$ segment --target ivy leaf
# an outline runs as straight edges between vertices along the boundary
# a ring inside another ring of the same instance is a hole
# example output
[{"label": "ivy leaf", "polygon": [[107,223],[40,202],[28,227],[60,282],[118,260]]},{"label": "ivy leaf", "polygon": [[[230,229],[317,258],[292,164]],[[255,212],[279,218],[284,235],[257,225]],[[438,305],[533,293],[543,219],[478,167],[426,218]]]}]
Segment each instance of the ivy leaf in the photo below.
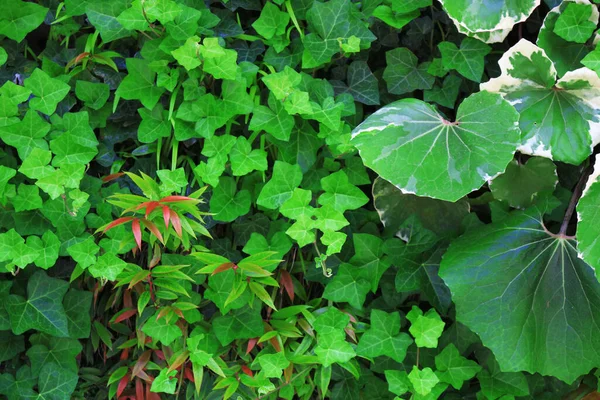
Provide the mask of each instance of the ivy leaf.
[{"label": "ivy leaf", "polygon": [[150,62],[144,59],[132,58],[127,58],[126,63],[128,74],[121,82],[115,93],[116,98],[120,97],[126,100],[138,100],[148,109],[152,110],[155,106],[163,93],[166,89],[156,86],[156,73],[150,67]]},{"label": "ivy leaf", "polygon": [[330,282],[326,285],[323,297],[329,300],[337,302],[346,302],[357,309],[361,309],[371,286],[368,281],[363,278],[360,269],[350,264],[341,264],[337,273]]},{"label": "ivy leaf", "polygon": [[600,78],[592,71],[586,68],[566,73],[562,78],[556,81],[556,69],[543,50],[523,38],[504,54],[499,62],[502,73],[500,77],[491,80],[481,85],[481,89],[502,94],[520,113],[520,125],[522,132],[522,143],[518,150],[522,153],[541,156],[577,165],[588,157],[597,141],[594,122],[600,116],[600,106],[596,100],[600,91]]},{"label": "ivy leaf", "polygon": [[481,80],[484,68],[484,57],[491,52],[491,47],[476,39],[467,37],[463,39],[460,45],[460,50],[453,42],[441,42],[438,46],[442,56],[442,62],[445,68],[450,70],[455,69],[466,78],[479,83]]},{"label": "ivy leaf", "polygon": [[[570,42],[557,35],[555,31],[556,24],[561,15],[570,4],[576,3],[575,1],[565,0],[557,5],[547,13],[542,26],[538,34],[537,45],[544,50],[553,63],[559,76],[563,76],[567,72],[581,67],[581,61],[591,50],[583,43]],[[598,23],[599,13],[596,7],[593,7],[590,21],[595,25]],[[588,0],[584,4],[590,5]]]},{"label": "ivy leaf", "polygon": [[342,333],[350,321],[349,315],[345,313],[334,307],[329,307],[326,311],[318,316],[315,320],[313,324],[314,329],[317,331],[319,335],[323,335],[325,336],[338,333]]},{"label": "ivy leaf", "polygon": [[416,366],[413,366],[412,371],[408,374],[408,378],[412,384],[415,391],[419,394],[424,396],[430,393],[434,387],[439,381],[439,379],[432,369],[427,367],[421,370]]},{"label": "ivy leaf", "polygon": [[274,354],[265,354],[258,357],[258,362],[261,367],[261,373],[267,378],[282,378],[283,369],[289,366],[290,362],[286,357],[283,352],[278,352]]},{"label": "ivy leaf", "polygon": [[276,160],[273,169],[273,174],[271,178],[263,187],[257,199],[257,204],[268,209],[277,209],[287,200],[291,197],[294,190],[300,185],[302,178],[302,173],[298,165],[293,165]]},{"label": "ivy leaf", "polygon": [[85,13],[90,22],[99,32],[103,42],[106,43],[122,38],[126,37],[132,33],[127,29],[118,21],[118,17],[127,7],[129,3],[118,0],[107,0],[105,1],[89,1],[85,2]]},{"label": "ivy leaf", "polygon": [[433,309],[428,310],[425,314],[416,306],[413,306],[410,312],[405,316],[411,323],[409,331],[413,336],[418,347],[436,348],[438,344],[438,340],[442,334],[445,323],[441,319],[438,313]]},{"label": "ivy leaf", "polygon": [[464,382],[474,377],[483,368],[474,361],[469,360],[461,356],[455,345],[452,343],[445,347],[443,351],[435,357],[436,373],[440,381],[451,384],[456,390],[460,390]]},{"label": "ivy leaf", "polygon": [[262,130],[272,135],[278,140],[289,141],[292,130],[294,126],[294,119],[285,109],[282,103],[270,98],[269,103],[270,107],[262,106],[256,106],[254,109],[252,118],[250,122],[249,129],[253,131],[260,131]]},{"label": "ivy leaf", "polygon": [[42,199],[39,194],[39,188],[32,185],[20,184],[17,190],[17,196],[13,199],[15,211],[18,212],[38,209],[42,207],[43,203]]},{"label": "ivy leaf", "polygon": [[117,277],[123,270],[126,266],[127,263],[119,258],[115,254],[108,252],[98,258],[95,264],[91,265],[88,270],[93,277],[98,278],[104,278],[113,282]]},{"label": "ivy leaf", "polygon": [[210,200],[210,211],[215,214],[214,219],[218,221],[229,222],[233,221],[238,217],[248,213],[251,205],[251,194],[246,190],[237,191],[237,185],[233,178],[223,176],[219,178],[219,185],[213,191],[213,195]]},{"label": "ivy leaf", "polygon": [[352,236],[355,250],[355,255],[349,260],[361,270],[361,276],[370,282],[371,292],[376,293],[381,278],[385,272],[391,265],[390,260],[384,256],[383,245],[383,240],[375,235],[356,233]]},{"label": "ivy leaf", "polygon": [[30,100],[29,104],[32,110],[36,110],[48,115],[53,114],[59,102],[64,99],[70,90],[70,86],[59,79],[50,77],[47,73],[38,68],[36,68],[30,76],[24,82],[24,86],[32,92],[36,97]]},{"label": "ivy leaf", "polygon": [[[33,148],[27,157],[23,161],[18,171],[31,179],[40,179],[50,175],[54,172],[54,168],[48,165],[51,161],[52,155],[51,151],[38,148]],[[2,168],[0,168],[0,176],[2,176]],[[0,187],[0,194],[2,193],[1,186]],[[0,178],[0,184],[2,181]]]},{"label": "ivy leaf", "polygon": [[234,270],[230,269],[209,277],[208,282],[208,287],[205,293],[204,297],[212,301],[218,307],[222,314],[227,314],[232,309],[238,309],[245,306],[248,302],[251,296],[249,291],[245,291],[235,300],[227,304],[226,303],[235,282],[235,275]]},{"label": "ivy leaf", "polygon": [[147,320],[142,328],[143,332],[152,338],[154,342],[159,343],[159,342],[168,347],[173,341],[182,336],[181,329],[176,325],[177,317],[172,313],[159,317],[159,311],[158,311]]},{"label": "ivy leaf", "polygon": [[410,390],[412,384],[408,378],[408,374],[404,371],[394,370],[385,370],[384,373],[389,386],[389,391],[399,396],[402,395]]},{"label": "ivy leaf", "polygon": [[252,25],[256,32],[266,39],[270,39],[277,35],[283,35],[290,20],[290,17],[288,13],[280,11],[278,7],[272,3],[268,2],[262,8],[260,16]]},{"label": "ivy leaf", "polygon": [[314,213],[314,208],[310,204],[312,197],[312,192],[308,190],[299,188],[295,188],[290,198],[283,203],[279,209],[279,212],[287,218],[298,220],[304,217],[310,218]]},{"label": "ivy leaf", "polygon": [[[525,371],[553,376],[570,383],[600,362],[595,352],[596,340],[592,332],[599,317],[596,306],[600,300],[600,286],[591,268],[577,257],[577,251],[569,239],[549,235],[542,224],[543,209],[534,208],[527,211],[516,213],[498,222],[473,230],[451,244],[442,261],[440,274],[452,292],[457,309],[457,319],[479,335],[484,345],[492,350],[503,371]],[[483,276],[477,272],[483,268],[487,271]],[[502,252],[498,252],[498,243],[502,244]],[[553,344],[548,348],[548,340]],[[528,352],[521,352],[526,347]],[[569,343],[568,350],[565,341]]]},{"label": "ivy leaf", "polygon": [[344,334],[340,332],[322,335],[320,332],[317,341],[317,345],[314,350],[314,351],[317,356],[320,363],[325,367],[327,367],[335,363],[339,363],[342,364],[347,362],[356,356],[356,352],[349,343],[344,340]]},{"label": "ivy leaf", "polygon": [[378,81],[371,71],[367,63],[363,61],[355,61],[348,67],[347,78],[348,87],[343,91],[352,95],[355,100],[366,105],[378,105],[380,102],[379,96]]},{"label": "ivy leaf", "polygon": [[77,362],[75,357],[82,351],[82,347],[78,340],[70,338],[56,338],[52,337],[44,338],[40,338],[40,335],[36,335],[37,339],[27,351],[27,355],[31,361],[32,373],[37,375],[46,363],[53,363],[64,369],[70,370],[74,372],[78,370]]},{"label": "ivy leaf", "polygon": [[82,291],[74,289],[70,289],[64,297],[63,305],[67,316],[69,331],[69,336],[72,338],[78,338],[80,339],[89,337],[91,326],[90,311],[92,303],[93,294],[89,291]]},{"label": "ivy leaf", "polygon": [[188,181],[186,177],[185,172],[183,168],[178,168],[174,170],[157,170],[156,173],[160,180],[160,186],[159,186],[161,193],[170,194],[174,192],[181,192],[182,189],[188,185]]},{"label": "ivy leaf", "polygon": [[229,157],[231,164],[232,172],[234,176],[244,176],[256,170],[259,171],[263,171],[267,170],[267,152],[262,149],[252,149],[251,145],[245,137],[241,136],[237,138],[237,140],[229,153]]},{"label": "ivy leaf", "polygon": [[203,68],[204,72],[211,74],[216,79],[225,79],[234,80],[236,79],[239,68],[237,64],[237,54],[234,50],[224,49],[222,55],[215,57],[205,58]]},{"label": "ivy leaf", "polygon": [[454,108],[460,89],[463,80],[459,77],[455,75],[448,75],[444,80],[441,87],[437,85],[430,90],[424,91],[424,100],[428,102],[434,102],[445,107]]},{"label": "ivy leaf", "polygon": [[177,49],[172,51],[171,53],[178,63],[184,67],[188,71],[192,70],[200,66],[202,62],[200,58],[200,38],[197,36],[192,36],[187,38],[186,42],[182,46]]},{"label": "ivy leaf", "polygon": [[75,93],[78,98],[84,102],[85,106],[99,111],[106,103],[110,94],[110,89],[108,84],[91,82],[80,80],[76,80]]},{"label": "ivy leaf", "polygon": [[594,6],[591,4],[581,4],[571,2],[573,3],[568,3],[556,21],[554,28],[554,33],[567,41],[579,43],[585,43],[590,37],[596,28],[598,17],[594,18],[592,15]]},{"label": "ivy leaf", "polygon": [[68,369],[62,368],[55,363],[49,362],[42,367],[39,374],[38,383],[39,399],[49,399],[54,400],[70,398],[76,387],[79,378],[77,372]]},{"label": "ivy leaf", "polygon": [[526,20],[540,3],[540,0],[524,0],[517,2],[501,2],[496,4],[493,12],[487,7],[470,8],[471,2],[467,0],[442,0],[441,3],[448,15],[455,25],[458,31],[466,35],[474,37],[487,43],[493,43],[502,42],[510,32],[515,24]]},{"label": "ivy leaf", "polygon": [[51,231],[45,231],[40,240],[37,236],[28,236],[28,245],[37,255],[34,261],[35,265],[46,270],[55,265],[59,255],[59,251],[61,243],[58,237]]},{"label": "ivy leaf", "polygon": [[18,150],[19,156],[24,160],[31,153],[34,148],[45,150],[49,149],[47,143],[44,138],[51,129],[51,125],[44,120],[36,111],[29,109],[22,121],[18,123],[0,127],[0,138],[7,144],[14,147]]},{"label": "ivy leaf", "polygon": [[93,159],[97,153],[98,141],[95,134],[91,128],[89,122],[89,114],[85,111],[74,113],[68,113],[64,115],[63,120],[64,132],[57,136],[50,143],[50,148],[55,155],[53,161],[53,165],[60,166],[71,164],[85,165]]},{"label": "ivy leaf", "polygon": [[521,164],[516,161],[512,161],[508,166],[505,172],[492,180],[489,184],[492,193],[496,199],[506,201],[511,207],[524,209],[530,206],[539,193],[548,192],[553,192],[558,182],[558,177],[555,164],[550,159],[534,157],[528,160],[525,164]]},{"label": "ivy leaf", "polygon": [[284,232],[278,232],[273,235],[269,241],[261,233],[253,232],[243,249],[244,253],[252,255],[267,251],[273,251],[277,253],[274,257],[282,260],[285,255],[292,247],[292,243]]},{"label": "ivy leaf", "polygon": [[264,331],[264,327],[262,318],[260,314],[260,307],[245,307],[241,309],[232,311],[228,315],[216,317],[213,321],[212,326],[217,337],[220,343],[224,346],[229,344],[236,339],[246,339],[263,336]]},{"label": "ivy leaf", "polygon": [[9,327],[7,331],[0,331],[0,363],[11,359],[25,350],[24,337],[23,335],[15,335],[11,332]]},{"label": "ivy leaf", "polygon": [[399,95],[411,92],[415,90],[431,89],[436,78],[428,73],[429,63],[424,63],[418,64],[418,59],[408,48],[396,48],[386,52],[386,67],[383,74],[383,77],[387,84],[387,88],[390,93]]},{"label": "ivy leaf", "polygon": [[38,271],[29,278],[27,286],[27,298],[17,295],[11,295],[7,298],[5,306],[10,318],[12,330],[16,334],[21,334],[31,329],[34,329],[58,337],[68,337],[69,335],[67,318],[62,303],[63,298],[68,288],[68,283],[62,280],[48,277],[46,273],[42,271]]},{"label": "ivy leaf", "polygon": [[296,241],[301,248],[311,243],[315,242],[316,238],[315,225],[315,221],[309,217],[305,216],[300,216],[296,222],[292,226],[286,230],[286,234]]},{"label": "ivy leaf", "polygon": [[578,256],[587,262],[593,269],[600,268],[600,246],[597,242],[597,238],[600,233],[600,226],[597,222],[598,217],[597,210],[597,202],[600,197],[600,181],[598,178],[600,171],[600,159],[597,159],[594,166],[594,171],[589,177],[582,196],[577,205],[577,218],[578,222],[576,235],[577,239]]},{"label": "ivy leaf", "polygon": [[354,210],[360,208],[368,202],[368,197],[358,188],[349,182],[348,177],[344,171],[340,170],[326,177],[321,179],[321,186],[325,192],[318,199],[319,204],[332,207],[336,210],[343,213],[348,210]]},{"label": "ivy leaf", "polygon": [[341,252],[342,248],[346,241],[347,237],[346,233],[330,231],[325,231],[320,239],[323,244],[327,246],[326,255],[332,255]]},{"label": "ivy leaf", "polygon": [[28,2],[17,0],[7,0],[3,5],[3,11],[0,17],[0,35],[4,35],[17,42],[22,42],[27,34],[34,30],[42,24],[48,12],[48,8],[43,7],[35,3]]},{"label": "ivy leaf", "polygon": [[398,312],[388,313],[381,310],[373,309],[371,312],[371,327],[364,333],[359,342],[356,350],[359,355],[373,358],[384,355],[389,357],[401,364],[406,356],[407,348],[412,344],[412,339],[405,333],[400,333],[401,320]]},{"label": "ivy leaf", "polygon": [[176,378],[177,374],[177,370],[171,370],[171,371],[167,368],[163,368],[153,382],[151,386],[150,391],[156,393],[161,393],[174,394],[176,390],[178,381]]},{"label": "ivy leaf", "polygon": [[332,56],[340,51],[339,38],[349,39],[352,36],[360,38],[361,48],[367,48],[376,38],[365,26],[358,17],[359,13],[353,12],[353,4],[348,0],[331,0],[326,2],[315,1],[307,12],[306,17],[311,33],[305,36],[303,41],[305,50],[305,55],[303,61],[303,68],[310,68],[319,66],[330,61]]},{"label": "ivy leaf", "polygon": [[[502,172],[512,158],[520,136],[517,124],[519,115],[511,105],[496,94],[481,92],[472,95],[464,101],[458,109],[456,122],[449,122],[430,105],[415,99],[406,99],[389,104],[370,116],[352,132],[352,141],[359,151],[364,163],[404,192],[451,201],[455,201],[479,187],[490,177]],[[495,150],[493,154],[488,151],[491,145]],[[431,170],[440,171],[434,177]]]}]

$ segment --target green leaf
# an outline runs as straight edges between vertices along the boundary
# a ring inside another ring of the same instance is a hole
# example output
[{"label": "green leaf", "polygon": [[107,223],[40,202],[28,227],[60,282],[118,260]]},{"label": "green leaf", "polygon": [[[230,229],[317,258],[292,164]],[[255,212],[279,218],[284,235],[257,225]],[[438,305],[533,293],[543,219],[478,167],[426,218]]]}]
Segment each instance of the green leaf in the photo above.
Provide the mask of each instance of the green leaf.
[{"label": "green leaf", "polygon": [[389,391],[399,396],[402,395],[410,390],[412,384],[410,382],[408,378],[408,374],[404,371],[392,370],[385,370],[384,373],[389,387]]},{"label": "green leaf", "polygon": [[225,304],[232,290],[232,288],[235,283],[235,272],[231,269],[230,269],[209,277],[208,282],[208,288],[203,296],[210,300],[218,307],[222,314],[226,314],[232,309],[238,309],[245,306],[248,302],[252,294],[248,291],[243,292],[237,299],[232,302]]},{"label": "green leaf", "polygon": [[25,350],[24,337],[23,335],[15,335],[9,330],[5,331],[0,331],[0,363],[11,359]]},{"label": "green leaf", "polygon": [[430,393],[434,387],[439,381],[439,379],[432,369],[427,367],[420,370],[417,366],[413,366],[412,371],[408,375],[408,379],[412,384],[415,391],[419,394],[424,396]]},{"label": "green leaf", "polygon": [[307,12],[306,17],[311,33],[305,36],[303,41],[305,52],[303,59],[303,68],[310,68],[319,66],[330,61],[332,56],[340,51],[338,38],[347,39],[353,36],[360,39],[362,49],[368,48],[376,38],[366,27],[359,18],[360,13],[354,12],[353,5],[349,0],[332,0],[325,2],[315,1]]},{"label": "green leaf", "polygon": [[[40,179],[50,175],[54,172],[54,168],[48,165],[52,157],[52,153],[50,151],[39,148],[33,148],[27,157],[23,161],[19,169],[20,172],[31,179]],[[2,176],[1,169],[0,167],[0,176]],[[1,186],[0,187],[0,194],[2,193]],[[1,178],[0,182],[2,182]]]},{"label": "green leaf", "polygon": [[265,354],[258,357],[258,362],[261,367],[261,373],[267,378],[281,378],[283,371],[290,363],[283,352],[278,352],[274,354]]},{"label": "green leaf", "polygon": [[341,364],[347,362],[356,356],[356,352],[349,343],[344,340],[344,334],[339,332],[338,333],[325,335],[319,334],[317,341],[317,345],[314,351],[317,356],[320,363],[325,367],[327,367],[335,363],[339,363]]},{"label": "green leaf", "polygon": [[75,93],[78,98],[84,102],[86,106],[95,110],[100,110],[106,103],[110,94],[110,89],[108,85],[103,83],[97,83],[80,80],[76,80]]},{"label": "green leaf", "polygon": [[53,363],[64,369],[70,370],[77,373],[78,367],[76,357],[82,350],[82,347],[78,340],[70,338],[58,338],[50,337],[46,338],[36,335],[36,341],[31,343],[34,345],[28,349],[26,353],[30,360],[33,374],[37,375],[46,363]]},{"label": "green leaf", "polygon": [[245,137],[241,136],[237,138],[237,140],[229,153],[229,157],[231,164],[232,172],[234,176],[244,176],[256,170],[259,171],[266,171],[268,166],[267,163],[267,152],[262,149],[252,149],[251,143],[249,143]]},{"label": "green leaf", "polygon": [[104,0],[102,1],[89,1],[85,2],[85,12],[86,16],[99,33],[104,43],[106,43],[129,36],[132,33],[122,25],[117,18],[127,7],[129,3],[118,0]]},{"label": "green leaf", "polygon": [[188,185],[188,181],[186,177],[185,172],[183,168],[177,168],[174,170],[161,170],[155,171],[160,180],[160,186],[159,186],[161,193],[170,194],[174,192],[180,193],[182,189]]},{"label": "green leaf", "polygon": [[152,383],[150,391],[156,393],[163,393],[174,394],[176,390],[177,386],[178,379],[176,379],[178,371],[176,370],[169,371],[169,369],[165,368],[160,371],[160,373]]},{"label": "green leaf", "polygon": [[412,339],[405,333],[400,333],[401,320],[398,312],[388,313],[381,310],[374,309],[371,311],[370,328],[364,333],[359,342],[356,350],[358,355],[374,358],[382,355],[387,356],[400,363],[404,360],[408,348],[412,343]]},{"label": "green leaf", "polygon": [[230,222],[234,220],[238,217],[248,213],[251,205],[251,194],[246,190],[237,190],[236,182],[233,178],[223,176],[219,178],[219,185],[213,190],[213,194],[210,200],[210,211],[215,214],[214,219],[219,221]]},{"label": "green leaf", "polygon": [[349,315],[345,313],[334,307],[328,307],[326,311],[322,314],[318,315],[313,324],[314,329],[321,335],[325,336],[337,333],[342,333],[350,321]]},{"label": "green leaf", "polygon": [[201,65],[200,52],[200,38],[197,36],[192,36],[186,39],[186,43],[177,49],[172,51],[171,53],[178,62],[181,65],[188,71],[192,70],[196,68]]},{"label": "green leaf", "polygon": [[54,166],[62,166],[68,164],[73,164],[84,165],[91,161],[98,152],[98,141],[95,134],[91,128],[89,122],[89,115],[85,110],[77,113],[68,113],[64,115],[63,122],[64,132],[54,138],[50,143],[50,148],[55,155],[53,162]]},{"label": "green leaf", "polygon": [[[492,350],[503,371],[525,371],[553,376],[570,383],[600,362],[594,350],[597,345],[594,332],[599,317],[596,305],[600,300],[600,286],[591,268],[577,257],[577,251],[569,239],[548,234],[542,223],[543,210],[535,209],[516,213],[498,222],[473,230],[451,244],[442,261],[440,275],[451,290],[457,309],[457,319],[479,335],[484,345]],[[479,274],[483,267],[487,274]]]},{"label": "green leaf", "polygon": [[70,289],[64,297],[63,305],[67,316],[69,331],[69,336],[72,338],[88,338],[90,334],[91,324],[90,315],[90,311],[92,303],[93,294],[89,291],[82,291],[74,289]]},{"label": "green leaf", "polygon": [[34,261],[35,265],[46,270],[54,266],[59,256],[59,251],[61,243],[58,237],[51,231],[45,231],[40,240],[37,236],[28,236],[28,244],[31,249],[33,249],[37,256]]},{"label": "green leaf", "polygon": [[155,343],[161,343],[166,346],[169,346],[173,341],[182,336],[182,331],[176,324],[178,317],[171,313],[168,314],[159,318],[159,310],[154,315],[150,317],[142,327],[142,331],[147,335],[151,337]]},{"label": "green leaf", "polygon": [[270,180],[263,187],[257,199],[257,204],[268,209],[276,209],[282,205],[287,200],[292,197],[293,190],[300,185],[302,178],[302,173],[298,165],[293,165],[279,161],[275,161],[273,169],[273,174]]},{"label": "green leaf", "polygon": [[390,26],[396,29],[401,29],[410,22],[416,18],[421,14],[416,10],[406,13],[397,13],[390,7],[386,5],[379,5],[373,12],[373,16],[381,20]]},{"label": "green leaf", "polygon": [[[559,76],[562,76],[569,71],[581,67],[581,60],[591,51],[586,45],[581,43],[570,42],[557,35],[554,31],[557,21],[561,14],[569,5],[576,2],[568,0],[564,0],[546,14],[543,25],[538,34],[537,45],[545,51],[548,56],[553,62]],[[594,24],[598,23],[599,12],[593,7],[591,19]]]},{"label": "green leaf", "polygon": [[[568,3],[556,21],[554,28],[554,33],[567,41],[579,43],[585,43],[590,37],[596,28],[598,20],[597,12],[597,8],[591,4]],[[596,14],[594,19],[593,12],[596,8]]]},{"label": "green leaf", "polygon": [[355,61],[348,67],[347,78],[348,88],[344,91],[351,94],[356,101],[368,105],[378,105],[380,102],[379,96],[378,81],[371,71],[367,63],[363,61]]},{"label": "green leaf", "polygon": [[320,180],[324,192],[318,199],[319,204],[332,207],[336,210],[343,213],[348,210],[354,210],[360,208],[368,202],[368,197],[358,188],[349,182],[348,177],[344,171],[340,170]]},{"label": "green leaf", "polygon": [[456,390],[460,390],[464,382],[473,378],[483,368],[474,361],[469,360],[461,356],[455,345],[452,343],[445,347],[443,351],[435,357],[436,374],[441,381],[451,384]]},{"label": "green leaf", "polygon": [[116,256],[112,253],[108,252],[98,258],[95,264],[91,265],[88,270],[93,277],[98,278],[103,278],[112,281],[116,280],[117,276],[121,273],[126,266],[127,263]]},{"label": "green leaf", "polygon": [[150,62],[144,59],[132,58],[127,58],[126,63],[128,73],[122,81],[115,93],[116,98],[120,97],[126,100],[138,100],[148,109],[153,109],[163,93],[165,89],[156,86],[156,73],[150,67]]},{"label": "green leaf", "polygon": [[289,141],[292,130],[294,126],[294,118],[287,113],[282,103],[270,98],[269,103],[271,108],[263,106],[256,106],[254,109],[252,118],[250,122],[249,129],[253,131],[264,131],[272,135],[277,139],[284,141]]},{"label": "green leaf", "polygon": [[222,55],[212,58],[205,58],[203,68],[204,71],[212,75],[216,79],[225,79],[234,80],[236,79],[239,68],[237,64],[237,54],[234,50],[224,49]]},{"label": "green leaf", "polygon": [[463,80],[459,77],[455,75],[448,75],[444,80],[441,87],[436,85],[430,90],[424,91],[424,100],[428,102],[434,102],[445,107],[454,108]]},{"label": "green leaf", "polygon": [[17,190],[17,196],[13,199],[15,211],[18,212],[37,209],[41,208],[43,204],[42,199],[39,194],[39,188],[32,185],[20,184]]},{"label": "green leaf", "polygon": [[474,37],[487,43],[491,43],[502,42],[512,29],[514,25],[527,19],[539,4],[539,0],[505,1],[494,2],[493,10],[482,5],[484,3],[475,3],[476,7],[473,7],[473,3],[469,0],[443,0],[440,1],[448,15],[455,25],[459,32]]},{"label": "green leaf", "polygon": [[505,172],[492,180],[489,184],[492,193],[496,199],[506,201],[511,207],[524,209],[530,206],[538,194],[545,192],[553,192],[558,182],[558,177],[555,164],[549,159],[535,157],[528,160],[525,164],[521,164],[514,160],[508,166]]},{"label": "green leaf", "polygon": [[411,323],[409,331],[413,336],[418,347],[436,348],[438,344],[438,340],[442,334],[445,323],[441,319],[438,313],[433,309],[428,310],[425,314],[416,306],[413,306],[410,312],[405,316]]},{"label": "green leaf", "polygon": [[36,97],[30,100],[29,104],[32,110],[36,110],[48,115],[53,114],[59,102],[64,99],[70,90],[70,86],[62,81],[62,80],[50,77],[47,73],[38,68],[36,68],[30,76],[24,82],[24,86],[32,92]]},{"label": "green leaf", "polygon": [[383,74],[383,77],[387,84],[387,88],[390,93],[399,95],[411,92],[415,90],[431,89],[436,78],[428,73],[429,63],[418,64],[418,59],[408,48],[396,48],[386,52],[386,67]]},{"label": "green leaf", "polygon": [[40,371],[38,381],[38,387],[39,395],[35,398],[42,399],[46,399],[55,400],[71,398],[71,394],[75,391],[79,378],[77,372],[63,368],[54,363],[50,362],[45,364]]},{"label": "green leaf", "polygon": [[371,286],[367,280],[362,277],[360,269],[350,264],[341,264],[337,273],[330,282],[326,285],[323,297],[334,302],[346,302],[357,309],[361,309]]},{"label": "green leaf", "polygon": [[544,50],[523,39],[504,54],[499,62],[502,72],[501,76],[481,85],[482,89],[502,94],[520,113],[520,125],[522,132],[521,146],[518,148],[521,153],[541,156],[577,165],[590,155],[593,146],[600,138],[597,133],[595,121],[600,113],[600,105],[595,100],[600,92],[600,78],[591,70],[584,68],[568,73],[556,82],[556,70]]},{"label": "green leaf", "polygon": [[315,242],[316,238],[315,225],[315,221],[309,217],[305,216],[300,216],[296,222],[292,226],[286,230],[286,234],[296,241],[301,248],[311,243]]},{"label": "green leaf", "polygon": [[0,35],[4,35],[17,42],[22,42],[27,34],[34,30],[42,24],[49,10],[35,3],[28,2],[17,0],[7,0],[3,5],[2,14],[0,17]]},{"label": "green leaf", "polygon": [[576,236],[578,241],[577,246],[578,252],[578,256],[587,262],[591,267],[595,269],[600,267],[600,246],[597,242],[597,239],[600,234],[600,226],[598,222],[597,204],[600,197],[600,185],[598,177],[600,170],[600,159],[597,159],[594,167],[594,171],[589,177],[582,196],[577,204],[577,218],[578,222]]},{"label": "green leaf", "polygon": [[36,148],[47,150],[48,146],[44,138],[51,129],[51,125],[46,122],[37,112],[30,109],[25,115],[22,121],[18,123],[0,127],[0,138],[7,144],[14,147],[18,150],[21,159],[26,159],[32,151]]},{"label": "green leaf", "polygon": [[391,265],[390,260],[384,256],[383,245],[382,239],[376,236],[368,234],[356,233],[352,235],[355,253],[350,262],[357,266],[360,270],[363,278],[370,282],[371,292],[376,293],[381,278],[385,272]]},{"label": "green leaf", "polygon": [[247,339],[261,336],[264,332],[264,327],[262,318],[260,312],[260,307],[255,306],[254,308],[247,307],[237,310],[231,311],[228,315],[216,317],[212,323],[214,331],[220,343],[225,346],[237,339]]},{"label": "green leaf", "polygon": [[347,237],[346,233],[330,231],[325,231],[320,239],[323,244],[327,246],[326,255],[332,255],[341,252],[342,248],[346,241]]},{"label": "green leaf", "polygon": [[467,37],[463,39],[460,45],[460,50],[454,43],[445,41],[437,44],[442,56],[442,62],[445,68],[449,70],[455,69],[466,78],[479,83],[481,80],[484,68],[484,57],[491,52],[491,47],[478,40]]},{"label": "green leaf", "polygon": [[[364,163],[404,192],[451,201],[455,201],[479,187],[496,174],[503,172],[512,157],[520,136],[517,126],[518,114],[512,106],[498,95],[484,92],[471,95],[458,108],[456,122],[449,122],[430,105],[415,99],[406,99],[389,104],[369,117],[353,131],[352,141],[359,151]],[[489,151],[490,145],[495,148],[492,155]]]},{"label": "green leaf", "polygon": [[20,334],[33,329],[58,337],[69,337],[68,322],[62,303],[63,298],[68,288],[68,283],[58,279],[48,277],[46,273],[42,271],[38,271],[28,279],[27,290],[27,298],[17,295],[11,295],[7,298],[5,306],[10,317],[11,325],[12,329],[15,334]]},{"label": "green leaf", "polygon": [[262,8],[260,16],[252,25],[256,32],[266,39],[270,39],[277,35],[282,35],[286,32],[286,28],[290,20],[289,14],[285,12],[281,12],[277,6],[272,3],[268,2]]}]

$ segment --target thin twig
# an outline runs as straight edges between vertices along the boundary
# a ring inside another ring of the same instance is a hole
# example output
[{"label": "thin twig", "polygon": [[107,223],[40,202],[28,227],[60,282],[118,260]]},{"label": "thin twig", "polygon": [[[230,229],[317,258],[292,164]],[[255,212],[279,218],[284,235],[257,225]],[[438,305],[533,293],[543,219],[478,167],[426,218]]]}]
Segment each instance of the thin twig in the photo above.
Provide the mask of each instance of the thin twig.
[{"label": "thin twig", "polygon": [[581,196],[586,182],[593,169],[593,164],[594,163],[590,162],[589,166],[585,169],[580,178],[574,190],[567,209],[558,235],[563,237],[565,236],[574,211],[579,200]]}]

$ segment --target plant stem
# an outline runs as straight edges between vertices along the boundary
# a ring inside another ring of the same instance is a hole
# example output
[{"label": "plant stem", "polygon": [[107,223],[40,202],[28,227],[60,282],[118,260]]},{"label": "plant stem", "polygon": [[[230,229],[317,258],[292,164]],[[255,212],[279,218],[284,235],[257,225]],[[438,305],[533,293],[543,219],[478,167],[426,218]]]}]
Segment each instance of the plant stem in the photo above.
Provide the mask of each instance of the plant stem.
[{"label": "plant stem", "polygon": [[584,171],[575,187],[564,217],[558,236],[565,237],[571,219],[574,211],[583,191],[583,189],[592,170],[591,166],[594,164],[590,163],[588,167]]}]

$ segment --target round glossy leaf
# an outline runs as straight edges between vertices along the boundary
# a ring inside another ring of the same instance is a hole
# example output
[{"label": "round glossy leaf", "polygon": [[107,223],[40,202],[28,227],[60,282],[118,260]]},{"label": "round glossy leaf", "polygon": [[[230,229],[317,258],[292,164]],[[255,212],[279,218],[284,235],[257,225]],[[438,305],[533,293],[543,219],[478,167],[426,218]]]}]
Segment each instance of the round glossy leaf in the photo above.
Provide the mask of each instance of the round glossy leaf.
[{"label": "round glossy leaf", "polygon": [[458,109],[456,122],[450,122],[432,106],[417,99],[404,99],[390,104],[374,113],[355,129],[352,135],[352,142],[358,149],[365,165],[376,171],[381,177],[391,182],[403,192],[450,201],[455,201],[483,185],[487,180],[504,171],[511,159],[519,141],[518,114],[513,107],[496,94],[481,92],[468,97]]}]

